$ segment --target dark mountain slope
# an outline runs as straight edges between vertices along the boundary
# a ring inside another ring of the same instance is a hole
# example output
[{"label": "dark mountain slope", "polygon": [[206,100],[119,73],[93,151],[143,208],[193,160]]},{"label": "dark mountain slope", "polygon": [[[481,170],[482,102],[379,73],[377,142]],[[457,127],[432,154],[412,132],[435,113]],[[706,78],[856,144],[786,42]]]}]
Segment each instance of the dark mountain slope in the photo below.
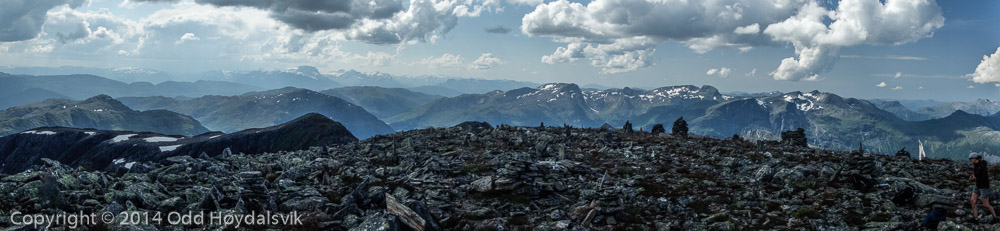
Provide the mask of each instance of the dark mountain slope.
[{"label": "dark mountain slope", "polygon": [[147,133],[54,127],[43,127],[12,135],[0,137],[0,172],[7,173],[19,172],[41,162],[42,158],[52,159],[64,164],[98,170],[107,169],[111,166],[130,168],[129,162],[140,161],[157,161],[168,157],[181,155],[198,156],[202,153],[211,156],[222,154],[227,148],[233,153],[244,153],[251,154],[308,149],[309,147],[348,143],[358,141],[344,126],[322,115],[311,113],[287,123],[272,127],[247,130],[231,134],[208,133],[193,137],[171,136],[154,133]]},{"label": "dark mountain slope", "polygon": [[240,96],[206,96],[188,100],[180,100],[171,98],[157,97],[125,98],[123,102],[130,106],[141,110],[162,109],[173,111],[194,117],[208,128],[225,132],[233,132],[246,129],[272,126],[290,121],[296,118],[309,113],[319,113],[337,121],[341,121],[352,133],[361,138],[366,138],[374,135],[392,133],[393,129],[361,107],[336,97],[305,89],[283,88],[269,91],[248,93]]},{"label": "dark mountain slope", "polygon": [[81,101],[76,101],[65,99],[53,99],[0,111],[0,135],[6,135],[38,127],[56,126],[82,128],[91,128],[107,130],[125,130],[145,132],[155,132],[164,134],[187,135],[193,135],[208,132],[199,122],[188,116],[164,110],[138,111],[133,110],[107,95],[100,95]]}]

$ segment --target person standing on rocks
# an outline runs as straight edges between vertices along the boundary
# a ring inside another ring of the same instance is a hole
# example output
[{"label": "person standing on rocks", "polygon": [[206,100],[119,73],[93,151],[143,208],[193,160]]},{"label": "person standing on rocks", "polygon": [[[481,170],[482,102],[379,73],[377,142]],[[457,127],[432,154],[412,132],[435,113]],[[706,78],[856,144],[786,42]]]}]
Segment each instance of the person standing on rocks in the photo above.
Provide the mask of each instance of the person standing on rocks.
[{"label": "person standing on rocks", "polygon": [[990,189],[990,182],[988,172],[988,165],[987,161],[981,160],[984,158],[980,155],[976,155],[978,156],[970,157],[970,161],[973,165],[973,174],[970,178],[970,181],[975,181],[975,185],[970,202],[972,207],[973,219],[978,218],[977,198],[981,200],[985,208],[991,213],[994,220],[998,218],[996,213],[989,202],[992,193]]}]

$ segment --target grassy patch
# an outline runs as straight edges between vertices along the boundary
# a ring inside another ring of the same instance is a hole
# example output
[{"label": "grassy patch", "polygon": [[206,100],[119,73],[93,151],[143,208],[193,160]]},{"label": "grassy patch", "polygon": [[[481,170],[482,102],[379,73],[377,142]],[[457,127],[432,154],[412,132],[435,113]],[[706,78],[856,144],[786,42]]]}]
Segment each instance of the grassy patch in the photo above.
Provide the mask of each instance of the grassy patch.
[{"label": "grassy patch", "polygon": [[820,218],[820,216],[819,212],[812,208],[808,208],[804,207],[805,208],[800,208],[792,213],[791,215],[794,217],[799,218],[807,218],[816,219]]},{"label": "grassy patch", "polygon": [[792,182],[790,185],[797,188],[803,189],[808,188],[812,188],[815,184],[815,182],[813,181],[799,181],[795,182]]}]

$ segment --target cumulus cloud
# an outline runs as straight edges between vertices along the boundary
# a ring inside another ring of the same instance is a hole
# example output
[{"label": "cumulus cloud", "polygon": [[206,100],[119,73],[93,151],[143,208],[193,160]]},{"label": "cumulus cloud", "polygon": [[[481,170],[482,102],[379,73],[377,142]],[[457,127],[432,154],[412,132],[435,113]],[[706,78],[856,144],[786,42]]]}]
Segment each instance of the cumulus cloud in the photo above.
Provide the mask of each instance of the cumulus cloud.
[{"label": "cumulus cloud", "polygon": [[420,61],[421,65],[422,64],[428,65],[432,67],[443,68],[450,68],[461,67],[464,60],[460,55],[455,55],[448,53],[446,53],[439,57],[428,57]]},{"label": "cumulus cloud", "polygon": [[[308,33],[326,31],[333,31],[338,38],[373,44],[392,44],[433,41],[447,33],[456,26],[459,17],[478,17],[482,12],[500,8],[496,0],[413,0],[404,5],[404,0],[340,0],[334,1],[292,0],[241,1],[225,0],[196,0],[195,3],[221,7],[251,8],[266,11],[268,16],[291,27]],[[176,0],[128,0],[134,2],[180,2]]]},{"label": "cumulus cloud", "polygon": [[186,33],[180,37],[176,43],[178,44],[182,43],[186,41],[196,41],[201,39],[194,34],[192,33]]},{"label": "cumulus cloud", "polygon": [[722,67],[718,69],[712,68],[714,69],[710,69],[705,73],[710,76],[714,75],[718,75],[720,77],[725,78],[729,76],[732,70],[730,68],[724,67]]},{"label": "cumulus cloud", "polygon": [[91,54],[103,55],[112,54],[118,50],[134,50],[139,36],[142,34],[142,27],[138,22],[117,17],[106,9],[95,11],[80,12],[68,7],[59,7],[46,13],[46,21],[37,37],[27,40],[6,42],[4,45],[9,53],[45,53],[54,52],[77,55],[82,54],[93,55]]},{"label": "cumulus cloud", "polygon": [[510,32],[511,30],[511,28],[506,27],[502,25],[497,25],[494,27],[490,27],[485,29],[486,32],[489,33],[502,34],[506,34]]},{"label": "cumulus cloud", "polygon": [[[680,42],[699,53],[718,48],[729,48],[748,49],[754,46],[774,43],[759,32],[761,25],[768,25],[793,14],[799,3],[791,2],[784,4],[758,4],[753,0],[731,2],[715,1],[595,0],[586,4],[560,0],[540,5],[522,18],[522,32],[530,36],[550,37],[559,42],[567,43],[567,47],[560,47],[552,54],[542,58],[545,63],[571,62],[581,58],[588,58],[605,73],[619,73],[653,65],[652,60],[656,45],[669,41]],[[616,60],[624,60],[630,57],[640,64],[622,68],[607,68],[607,58],[600,53],[582,52],[584,48],[602,46],[620,48],[606,53],[631,55],[618,55]],[[636,45],[636,41],[641,41],[641,45]]]},{"label": "cumulus cloud", "polygon": [[894,76],[892,77],[894,78],[898,78],[902,77],[903,74],[900,72],[896,72]]},{"label": "cumulus cloud", "polygon": [[887,83],[885,82],[881,82],[878,84],[876,84],[876,87],[882,88],[887,86]]},{"label": "cumulus cloud", "polygon": [[1000,47],[998,47],[996,52],[991,55],[984,55],[982,60],[973,73],[966,75],[971,78],[973,82],[979,83],[1000,82]]},{"label": "cumulus cloud", "polygon": [[495,2],[470,0],[464,1],[442,0],[412,0],[404,7],[403,0],[353,0],[331,1],[297,0],[251,1],[209,0],[196,0],[200,3],[223,7],[228,6],[250,7],[268,11],[271,17],[294,28],[309,32],[332,30],[342,34],[346,39],[374,44],[396,44],[417,41],[433,41],[445,34],[456,26],[459,17],[477,17],[484,11],[490,9]]},{"label": "cumulus cloud", "polygon": [[975,87],[976,86],[970,85],[966,88],[971,89],[977,88]]},{"label": "cumulus cloud", "polygon": [[901,90],[904,88],[900,86],[896,86],[890,89],[893,90]]},{"label": "cumulus cloud", "polygon": [[487,69],[491,69],[503,63],[504,62],[491,53],[484,53],[472,63],[472,68],[475,69],[483,70]]},{"label": "cumulus cloud", "polygon": [[814,80],[821,73],[830,69],[839,57],[838,51],[840,47],[868,44],[873,45],[899,45],[932,36],[934,31],[943,26],[944,22],[940,7],[933,0],[925,1],[888,0],[884,3],[874,0],[846,0],[839,3],[837,9],[828,10],[820,6],[815,2],[808,2],[796,15],[781,22],[769,25],[762,31],[777,40],[791,43],[795,48],[796,57],[784,58],[776,71],[771,73],[774,78],[780,80]]},{"label": "cumulus cloud", "polygon": [[[779,67],[770,74],[778,80],[818,80],[819,74],[830,69],[839,58],[840,47],[860,45],[895,45],[914,41],[929,36],[944,24],[941,10],[934,0],[922,1],[888,0],[883,3],[878,0],[845,0],[840,2],[836,9],[826,9],[814,1],[758,0],[710,1],[610,0],[595,0],[585,4],[563,0],[559,0],[539,5],[522,18],[521,31],[528,36],[548,37],[568,45],[541,59],[546,63],[570,62],[583,58],[592,59],[592,65],[604,57],[585,52],[585,48],[636,40],[640,38],[648,42],[648,46],[631,46],[629,50],[616,50],[616,54],[642,50],[651,56],[652,47],[670,41],[679,42],[698,53],[721,48],[733,48],[745,51],[758,46],[771,46],[783,43],[792,43],[796,56],[782,60]],[[649,67],[651,62],[639,66]]]},{"label": "cumulus cloud", "polygon": [[[86,0],[4,0],[0,2],[0,42],[6,42],[27,40],[32,39],[38,36],[47,17],[47,12],[54,8],[61,6],[67,6],[71,8],[76,8],[89,2]],[[73,34],[66,36],[70,37],[74,36],[81,37],[86,35]]]},{"label": "cumulus cloud", "polygon": [[572,62],[582,58],[590,58],[592,66],[601,67],[601,73],[608,74],[627,72],[651,66],[653,65],[653,56],[656,44],[652,39],[645,37],[636,37],[630,38],[618,39],[611,43],[602,44],[580,43],[571,43],[564,47],[558,47],[556,51],[551,55],[546,55],[542,57],[541,62],[551,64]]}]

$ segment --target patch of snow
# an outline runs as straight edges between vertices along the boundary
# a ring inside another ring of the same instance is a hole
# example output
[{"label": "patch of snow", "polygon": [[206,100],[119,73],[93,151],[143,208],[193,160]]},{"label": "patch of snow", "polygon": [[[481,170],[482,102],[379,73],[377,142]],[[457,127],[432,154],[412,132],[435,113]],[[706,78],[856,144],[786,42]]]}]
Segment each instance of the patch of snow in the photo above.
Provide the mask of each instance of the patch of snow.
[{"label": "patch of snow", "polygon": [[105,110],[101,109],[95,109],[92,111],[97,112],[102,112]]},{"label": "patch of snow", "polygon": [[131,139],[129,138],[138,134],[127,134],[125,135],[119,135],[115,137],[110,141],[113,143],[115,143],[128,140]]},{"label": "patch of snow", "polygon": [[21,133],[24,134],[30,134],[47,135],[54,135],[58,133],[51,131],[35,131],[31,130],[33,131],[26,131]]},{"label": "patch of snow", "polygon": [[98,133],[94,132],[84,132],[85,134],[89,135],[93,136],[91,135],[95,135]]},{"label": "patch of snow", "polygon": [[144,141],[149,142],[173,142],[178,140],[177,138],[169,137],[164,137],[159,136],[155,137],[152,137],[144,138]]},{"label": "patch of snow", "polygon": [[214,135],[216,136],[212,136],[207,139],[213,139],[218,137],[222,135]]},{"label": "patch of snow", "polygon": [[131,169],[131,167],[135,164],[137,163],[135,162],[130,162],[126,164],[123,166],[127,169]]},{"label": "patch of snow", "polygon": [[181,146],[182,145],[172,145],[168,146],[160,146],[159,148],[161,152],[173,151],[174,150]]},{"label": "patch of snow", "polygon": [[121,158],[113,160],[113,164],[120,164],[125,162],[124,159]]},{"label": "patch of snow", "polygon": [[765,102],[759,99],[756,99],[757,104],[758,104],[763,107],[765,108],[767,107]]}]

